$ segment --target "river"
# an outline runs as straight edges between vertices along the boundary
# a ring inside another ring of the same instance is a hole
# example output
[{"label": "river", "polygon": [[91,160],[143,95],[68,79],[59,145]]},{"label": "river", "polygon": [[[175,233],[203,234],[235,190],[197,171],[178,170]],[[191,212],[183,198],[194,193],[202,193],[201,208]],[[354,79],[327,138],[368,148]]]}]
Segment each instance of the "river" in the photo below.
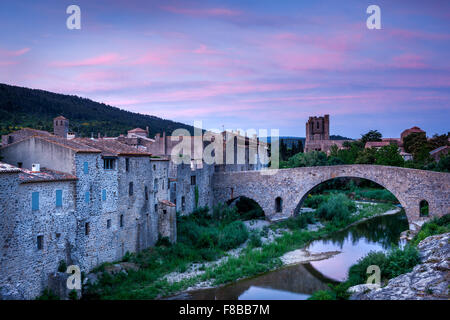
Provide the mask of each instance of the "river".
[{"label": "river", "polygon": [[327,259],[303,264],[292,265],[275,270],[259,276],[238,281],[234,283],[216,288],[195,290],[182,293],[172,297],[170,299],[220,300],[224,299],[231,300],[306,300],[314,291],[328,289],[328,283],[335,283],[346,280],[348,269],[362,257],[371,251],[387,251],[394,245],[400,245],[400,233],[408,228],[408,222],[403,211],[398,214],[376,217],[351,227],[322,240],[314,241],[308,245],[307,249],[312,253],[331,251],[341,251],[341,253]]}]

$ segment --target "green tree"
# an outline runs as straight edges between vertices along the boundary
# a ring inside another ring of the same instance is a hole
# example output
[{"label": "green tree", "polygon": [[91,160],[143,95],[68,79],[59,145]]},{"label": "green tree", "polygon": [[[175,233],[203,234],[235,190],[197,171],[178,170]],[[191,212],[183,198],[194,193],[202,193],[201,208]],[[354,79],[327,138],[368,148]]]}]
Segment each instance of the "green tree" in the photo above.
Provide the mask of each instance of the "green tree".
[{"label": "green tree", "polygon": [[357,159],[356,157],[355,163],[360,164],[375,164],[376,162],[376,156],[377,150],[374,148],[368,148],[361,150],[358,154]]},{"label": "green tree", "polygon": [[382,134],[376,130],[370,130],[369,132],[363,135],[361,135],[361,141],[365,146],[366,142],[373,141],[382,141]]},{"label": "green tree", "polygon": [[376,164],[382,165],[397,166],[403,166],[404,164],[404,159],[400,156],[398,145],[394,143],[390,144],[391,145],[381,147],[376,153]]},{"label": "green tree", "polygon": [[430,157],[429,152],[434,148],[429,142],[426,136],[425,132],[415,132],[410,134],[404,138],[404,145],[405,151],[412,154],[415,162],[424,163],[430,162]]}]

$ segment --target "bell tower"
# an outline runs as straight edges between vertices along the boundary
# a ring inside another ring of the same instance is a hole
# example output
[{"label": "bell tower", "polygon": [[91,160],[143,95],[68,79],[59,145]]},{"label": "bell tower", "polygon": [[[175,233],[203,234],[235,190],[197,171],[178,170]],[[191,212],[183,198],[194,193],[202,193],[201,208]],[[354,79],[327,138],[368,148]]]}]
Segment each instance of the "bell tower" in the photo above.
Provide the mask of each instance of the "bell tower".
[{"label": "bell tower", "polygon": [[54,135],[67,139],[67,137],[69,129],[69,120],[62,116],[57,116],[59,117],[54,118],[53,122],[54,128]]}]

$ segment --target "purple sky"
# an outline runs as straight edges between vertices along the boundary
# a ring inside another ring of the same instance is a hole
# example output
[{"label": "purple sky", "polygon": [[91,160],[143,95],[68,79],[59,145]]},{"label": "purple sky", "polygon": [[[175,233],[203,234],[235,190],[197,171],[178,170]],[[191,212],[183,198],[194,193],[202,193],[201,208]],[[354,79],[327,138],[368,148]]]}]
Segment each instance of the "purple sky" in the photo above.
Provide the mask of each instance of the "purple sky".
[{"label": "purple sky", "polygon": [[[304,136],[307,116],[331,114],[331,134],[339,134],[356,138],[371,129],[378,129],[386,137],[398,137],[404,129],[417,125],[431,134],[449,132],[450,105],[450,1],[381,0],[275,1],[211,1],[124,1],[22,1],[0,3],[0,82],[10,84],[81,96],[129,110],[193,124],[193,120],[202,120],[205,128],[280,129],[280,135]],[[82,17],[82,30],[66,29],[66,7],[71,4],[80,5]],[[381,7],[381,30],[367,30],[366,25],[366,9],[371,3]]]}]

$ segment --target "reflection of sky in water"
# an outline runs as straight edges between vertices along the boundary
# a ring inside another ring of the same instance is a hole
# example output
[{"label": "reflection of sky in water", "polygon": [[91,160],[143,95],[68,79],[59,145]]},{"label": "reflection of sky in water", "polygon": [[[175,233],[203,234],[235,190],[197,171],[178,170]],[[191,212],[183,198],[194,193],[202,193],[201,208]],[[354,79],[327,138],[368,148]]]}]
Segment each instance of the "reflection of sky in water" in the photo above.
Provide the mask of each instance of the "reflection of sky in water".
[{"label": "reflection of sky in water", "polygon": [[343,252],[331,258],[324,260],[311,262],[311,265],[318,271],[329,278],[341,281],[346,280],[349,268],[361,258],[371,251],[385,251],[382,246],[378,243],[367,241],[367,239],[361,238],[356,241],[350,235],[343,241],[342,245],[329,240],[319,241],[313,242],[307,249],[312,253],[317,253],[327,251],[341,251]]},{"label": "reflection of sky in water", "polygon": [[254,286],[250,286],[248,290],[241,294],[238,299],[241,300],[305,300],[311,295],[307,294],[295,293],[292,292],[266,288],[263,288]]}]

